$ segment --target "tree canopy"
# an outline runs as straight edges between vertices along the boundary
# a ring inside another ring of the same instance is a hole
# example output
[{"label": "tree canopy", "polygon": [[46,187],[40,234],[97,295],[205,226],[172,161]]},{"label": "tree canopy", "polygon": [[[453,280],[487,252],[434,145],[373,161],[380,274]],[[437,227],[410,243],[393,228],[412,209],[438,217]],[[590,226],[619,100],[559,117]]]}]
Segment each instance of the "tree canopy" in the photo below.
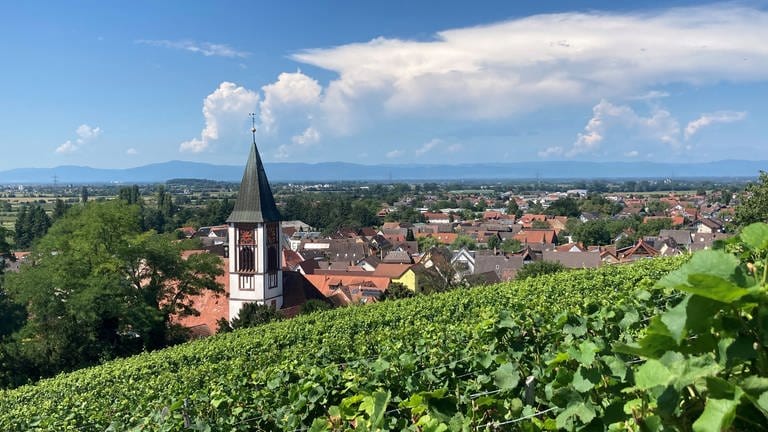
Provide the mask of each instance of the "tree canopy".
[{"label": "tree canopy", "polygon": [[546,274],[556,273],[565,270],[565,267],[561,264],[557,262],[541,261],[537,261],[523,266],[517,273],[515,278],[521,280]]},{"label": "tree canopy", "polygon": [[38,205],[26,205],[21,207],[16,219],[14,240],[16,250],[25,250],[30,248],[34,242],[45,235],[51,225],[51,220],[42,207]]},{"label": "tree canopy", "polygon": [[264,305],[254,302],[244,304],[240,310],[239,315],[231,320],[231,325],[232,329],[236,329],[252,327],[283,319],[283,316],[274,308],[268,305]]},{"label": "tree canopy", "polygon": [[[0,260],[2,260],[2,257],[9,254],[11,250],[10,243],[8,242],[8,238],[10,235],[10,231],[0,225]],[[0,273],[2,273],[3,268],[0,268]]]},{"label": "tree canopy", "polygon": [[572,232],[573,237],[576,242],[580,242],[586,245],[606,245],[612,243],[612,237],[604,220],[595,220],[575,225]]},{"label": "tree canopy", "polygon": [[196,314],[189,297],[207,290],[221,292],[222,288],[216,281],[216,276],[222,274],[219,257],[204,253],[182,258],[180,245],[169,236],[157,234],[153,231],[141,232],[139,207],[117,200],[108,202],[90,202],[83,206],[74,207],[55,223],[34,248],[28,261],[17,274],[7,275],[6,290],[14,301],[26,307],[29,318],[19,333],[18,342],[22,357],[35,367],[35,375],[44,376],[93,364],[108,359],[169,345],[178,331],[173,318]]},{"label": "tree canopy", "polygon": [[561,216],[576,217],[580,216],[581,212],[579,207],[579,203],[576,199],[569,197],[563,197],[565,198],[560,198],[551,203],[549,207],[546,209],[546,213],[550,215]]},{"label": "tree canopy", "polygon": [[740,205],[736,207],[734,221],[737,226],[745,226],[757,222],[768,222],[768,172],[762,171],[761,172],[757,183],[752,183],[748,185],[742,197],[742,201]]}]

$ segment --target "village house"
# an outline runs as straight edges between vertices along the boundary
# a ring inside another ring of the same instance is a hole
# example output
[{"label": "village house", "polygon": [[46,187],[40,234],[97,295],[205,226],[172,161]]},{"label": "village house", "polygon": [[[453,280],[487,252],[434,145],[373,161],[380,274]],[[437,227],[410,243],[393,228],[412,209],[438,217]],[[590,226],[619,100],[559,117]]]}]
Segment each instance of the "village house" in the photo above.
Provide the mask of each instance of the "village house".
[{"label": "village house", "polygon": [[423,215],[429,224],[447,224],[452,222],[452,218],[449,214],[440,212],[441,213],[429,212],[425,212]]},{"label": "village house", "polygon": [[562,252],[563,251],[553,250],[546,250],[542,252],[542,261],[561,263],[565,268],[575,269],[594,268],[599,267],[603,262],[599,251],[584,251],[578,250]]},{"label": "village house", "polygon": [[392,283],[400,283],[413,292],[419,292],[419,287],[418,278],[411,264],[389,263],[381,262],[373,272],[373,276],[389,278]]},{"label": "village house", "polygon": [[692,223],[691,227],[698,233],[705,233],[709,234],[714,233],[720,233],[724,232],[724,223],[720,219],[714,218],[704,218],[696,220]]},{"label": "village house", "polygon": [[639,239],[634,245],[623,248],[616,251],[617,256],[620,262],[632,262],[640,259],[653,258],[659,256],[660,252],[642,239]]}]

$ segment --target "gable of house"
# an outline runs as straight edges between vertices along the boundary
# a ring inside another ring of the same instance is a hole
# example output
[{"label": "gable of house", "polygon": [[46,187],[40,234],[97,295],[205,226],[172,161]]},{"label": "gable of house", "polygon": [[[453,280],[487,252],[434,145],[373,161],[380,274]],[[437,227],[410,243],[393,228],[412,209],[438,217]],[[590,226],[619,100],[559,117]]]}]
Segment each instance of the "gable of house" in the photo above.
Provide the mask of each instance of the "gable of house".
[{"label": "gable of house", "polygon": [[538,230],[533,229],[521,231],[513,237],[524,244],[554,244],[557,240],[557,236],[554,230]]}]

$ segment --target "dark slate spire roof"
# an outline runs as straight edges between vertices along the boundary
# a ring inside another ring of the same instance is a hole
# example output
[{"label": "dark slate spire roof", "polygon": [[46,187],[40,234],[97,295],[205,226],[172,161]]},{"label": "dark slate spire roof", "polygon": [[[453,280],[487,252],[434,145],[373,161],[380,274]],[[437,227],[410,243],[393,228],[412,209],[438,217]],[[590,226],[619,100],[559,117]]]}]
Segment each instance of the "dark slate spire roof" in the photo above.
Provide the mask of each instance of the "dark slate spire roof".
[{"label": "dark slate spire roof", "polygon": [[226,223],[258,223],[279,221],[280,217],[263,165],[254,140],[242,180],[239,193],[233,210]]}]

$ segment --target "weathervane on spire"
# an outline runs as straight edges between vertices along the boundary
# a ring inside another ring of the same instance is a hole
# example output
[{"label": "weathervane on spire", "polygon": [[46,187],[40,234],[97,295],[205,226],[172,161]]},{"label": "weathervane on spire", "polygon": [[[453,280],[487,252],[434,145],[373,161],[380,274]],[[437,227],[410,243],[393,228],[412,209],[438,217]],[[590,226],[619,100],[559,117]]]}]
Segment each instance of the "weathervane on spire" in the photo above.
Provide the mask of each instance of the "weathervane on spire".
[{"label": "weathervane on spire", "polygon": [[252,122],[252,126],[251,130],[252,132],[254,145],[255,143],[255,135],[256,129],[255,122],[256,114],[254,113],[249,113],[249,115],[251,118]]}]

